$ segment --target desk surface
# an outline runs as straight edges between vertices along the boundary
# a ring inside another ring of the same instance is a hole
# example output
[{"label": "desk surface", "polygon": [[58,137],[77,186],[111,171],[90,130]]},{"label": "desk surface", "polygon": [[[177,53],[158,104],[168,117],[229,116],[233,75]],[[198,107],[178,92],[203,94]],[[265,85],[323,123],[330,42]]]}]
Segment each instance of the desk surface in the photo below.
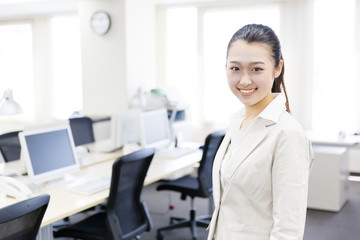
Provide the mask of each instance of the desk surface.
[{"label": "desk surface", "polygon": [[349,135],[343,134],[345,135],[328,133],[323,133],[311,131],[307,131],[306,134],[311,141],[313,145],[319,145],[335,146],[344,147],[352,147],[359,148],[360,146],[360,136],[356,135]]},{"label": "desk surface", "polygon": [[[106,190],[87,196],[72,192],[64,184],[59,187],[49,187],[44,189],[42,193],[47,193],[51,196],[49,205],[42,222],[41,226],[45,226],[72,215],[80,212],[103,202],[107,199],[110,190]],[[202,153],[200,150],[185,156],[174,159],[164,159],[159,157],[155,154],[147,174],[144,185],[147,185],[169,176],[181,170],[194,165],[200,161]],[[71,175],[85,179],[95,179],[111,175],[112,165],[115,159],[124,155],[124,151],[117,151],[119,152],[107,153],[100,153],[94,152],[90,153],[93,162],[87,166],[83,166],[80,171]],[[8,198],[0,200],[0,207],[7,206],[17,201],[15,199]]]}]

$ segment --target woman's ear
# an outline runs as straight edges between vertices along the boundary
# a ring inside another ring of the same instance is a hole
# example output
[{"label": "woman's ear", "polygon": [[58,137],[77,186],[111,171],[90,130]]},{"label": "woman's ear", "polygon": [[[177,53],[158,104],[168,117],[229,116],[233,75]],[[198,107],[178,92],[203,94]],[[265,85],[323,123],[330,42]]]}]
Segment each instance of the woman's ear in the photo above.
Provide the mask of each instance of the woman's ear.
[{"label": "woman's ear", "polygon": [[283,60],[280,60],[278,65],[275,70],[275,78],[278,78],[280,75],[282,71],[283,64]]}]

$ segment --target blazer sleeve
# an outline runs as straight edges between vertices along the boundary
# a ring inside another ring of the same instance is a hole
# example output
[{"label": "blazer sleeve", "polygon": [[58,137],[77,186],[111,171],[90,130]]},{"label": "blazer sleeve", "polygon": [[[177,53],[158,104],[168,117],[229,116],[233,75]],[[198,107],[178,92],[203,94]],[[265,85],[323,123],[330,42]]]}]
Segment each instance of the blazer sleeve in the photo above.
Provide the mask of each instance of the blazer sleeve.
[{"label": "blazer sleeve", "polygon": [[272,171],[273,203],[273,219],[274,225],[271,233],[270,240],[299,240],[303,239],[305,224],[307,204],[308,182],[310,167],[313,159],[313,155],[310,142],[305,135],[303,131],[297,130],[283,130],[279,135],[275,146]]}]

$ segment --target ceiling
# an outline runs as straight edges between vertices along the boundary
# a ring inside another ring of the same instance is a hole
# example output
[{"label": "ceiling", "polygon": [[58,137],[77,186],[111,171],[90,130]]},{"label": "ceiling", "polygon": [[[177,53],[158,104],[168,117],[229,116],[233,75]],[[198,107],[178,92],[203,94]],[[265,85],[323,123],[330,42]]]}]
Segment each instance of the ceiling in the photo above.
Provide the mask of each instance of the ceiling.
[{"label": "ceiling", "polygon": [[0,19],[2,20],[22,18],[37,16],[46,15],[63,12],[72,12],[77,11],[77,6],[78,0],[0,0]]}]

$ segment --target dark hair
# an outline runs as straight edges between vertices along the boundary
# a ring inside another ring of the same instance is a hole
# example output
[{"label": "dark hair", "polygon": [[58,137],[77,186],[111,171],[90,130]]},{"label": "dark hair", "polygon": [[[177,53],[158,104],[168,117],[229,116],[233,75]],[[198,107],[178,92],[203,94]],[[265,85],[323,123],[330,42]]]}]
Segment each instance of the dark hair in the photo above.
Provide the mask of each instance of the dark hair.
[{"label": "dark hair", "polygon": [[[280,60],[284,60],[281,51],[280,41],[275,33],[270,27],[259,24],[249,24],[239,29],[232,37],[228,45],[227,52],[227,56],[232,43],[239,40],[244,40],[249,43],[257,42],[266,44],[270,47],[271,55],[273,58],[275,63],[275,67],[278,67]],[[290,112],[289,104],[284,81],[284,72],[285,68],[283,62],[282,70],[280,74],[274,81],[272,88],[272,92],[275,93],[280,92],[284,92],[286,99],[286,106],[287,112]]]}]

